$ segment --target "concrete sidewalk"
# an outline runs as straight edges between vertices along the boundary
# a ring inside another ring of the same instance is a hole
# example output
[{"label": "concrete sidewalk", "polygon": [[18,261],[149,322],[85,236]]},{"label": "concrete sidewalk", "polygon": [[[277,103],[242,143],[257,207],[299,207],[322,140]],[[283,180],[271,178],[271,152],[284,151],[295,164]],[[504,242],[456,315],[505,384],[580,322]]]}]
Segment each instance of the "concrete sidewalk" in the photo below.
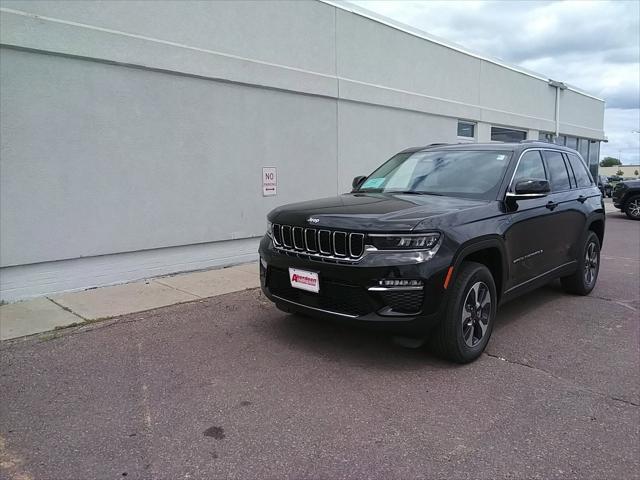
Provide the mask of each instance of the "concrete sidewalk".
[{"label": "concrete sidewalk", "polygon": [[257,262],[226,268],[167,276],[125,284],[56,295],[0,306],[0,340],[8,340],[126,314],[133,313],[224,294],[259,287],[259,278]]}]

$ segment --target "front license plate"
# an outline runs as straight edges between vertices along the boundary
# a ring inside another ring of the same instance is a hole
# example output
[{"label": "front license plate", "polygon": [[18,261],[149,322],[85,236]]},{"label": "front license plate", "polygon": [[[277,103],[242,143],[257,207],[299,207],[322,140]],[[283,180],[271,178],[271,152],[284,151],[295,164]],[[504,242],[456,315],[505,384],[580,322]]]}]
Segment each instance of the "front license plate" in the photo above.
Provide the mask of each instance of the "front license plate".
[{"label": "front license plate", "polygon": [[294,268],[289,268],[289,274],[291,286],[303,290],[315,293],[319,293],[319,276],[317,272],[311,272]]}]

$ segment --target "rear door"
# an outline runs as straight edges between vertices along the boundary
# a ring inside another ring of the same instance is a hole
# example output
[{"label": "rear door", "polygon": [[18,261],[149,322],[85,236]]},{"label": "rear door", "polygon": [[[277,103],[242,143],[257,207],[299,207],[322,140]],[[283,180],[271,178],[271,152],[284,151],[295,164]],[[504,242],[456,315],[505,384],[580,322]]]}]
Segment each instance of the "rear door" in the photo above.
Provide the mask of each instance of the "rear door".
[{"label": "rear door", "polygon": [[570,258],[577,258],[581,253],[583,240],[581,236],[584,232],[589,213],[601,207],[604,193],[600,194],[600,192],[593,187],[595,186],[585,162],[577,155],[571,153],[565,153],[565,157],[572,172],[575,180],[576,202],[574,206],[580,213],[581,224],[579,228],[577,241],[572,247],[570,251]]},{"label": "rear door", "polygon": [[582,189],[578,187],[571,165],[562,152],[553,150],[545,150],[543,154],[545,161],[546,168],[549,174],[552,192],[548,199],[547,206],[551,211],[554,218],[552,230],[548,232],[550,237],[549,246],[549,258],[552,269],[576,260],[576,248],[581,238],[585,223],[582,201],[580,197]]}]

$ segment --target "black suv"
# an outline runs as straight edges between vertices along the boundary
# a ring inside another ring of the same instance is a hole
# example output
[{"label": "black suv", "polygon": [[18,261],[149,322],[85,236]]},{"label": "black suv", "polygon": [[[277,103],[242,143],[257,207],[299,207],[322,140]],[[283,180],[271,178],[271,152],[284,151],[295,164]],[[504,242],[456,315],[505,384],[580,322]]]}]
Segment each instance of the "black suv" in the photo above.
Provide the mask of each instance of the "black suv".
[{"label": "black suv", "polygon": [[626,214],[630,218],[636,220],[640,220],[640,180],[626,180],[618,183],[616,185],[613,192],[613,200],[614,206],[618,208]]},{"label": "black suv", "polygon": [[482,354],[492,332],[498,304],[559,277],[566,291],[581,295],[589,294],[596,282],[605,227],[604,200],[579,154],[571,149],[540,142],[437,145],[402,150],[367,177],[355,177],[352,193],[279,207],[268,213],[268,230],[259,247],[261,285],[265,295],[284,311],[327,316],[358,324],[379,326],[405,336],[428,338],[440,353],[458,363],[470,362]]}]

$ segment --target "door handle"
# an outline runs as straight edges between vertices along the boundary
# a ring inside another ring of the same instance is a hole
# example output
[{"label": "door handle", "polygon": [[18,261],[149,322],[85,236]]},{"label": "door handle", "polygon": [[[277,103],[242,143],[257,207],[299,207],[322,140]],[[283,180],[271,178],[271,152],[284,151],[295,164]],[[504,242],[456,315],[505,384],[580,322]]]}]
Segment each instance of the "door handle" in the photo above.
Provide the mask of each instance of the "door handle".
[{"label": "door handle", "polygon": [[546,209],[547,208],[550,210],[554,210],[557,206],[559,204],[550,200],[546,205]]},{"label": "door handle", "polygon": [[577,199],[578,202],[583,203],[587,200],[587,197],[586,197],[582,195],[580,195]]}]

